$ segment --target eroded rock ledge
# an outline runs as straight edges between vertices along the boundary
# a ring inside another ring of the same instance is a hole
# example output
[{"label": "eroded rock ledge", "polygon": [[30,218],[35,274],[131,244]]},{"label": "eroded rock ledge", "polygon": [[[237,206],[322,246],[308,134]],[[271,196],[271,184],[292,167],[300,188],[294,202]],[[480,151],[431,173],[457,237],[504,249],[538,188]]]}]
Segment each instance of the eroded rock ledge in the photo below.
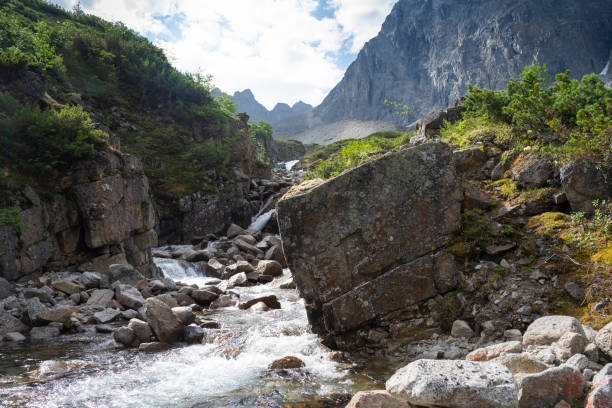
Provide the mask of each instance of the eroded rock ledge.
[{"label": "eroded rock ledge", "polygon": [[451,255],[441,251],[461,225],[462,190],[453,165],[451,148],[437,141],[389,154],[360,166],[305,192],[283,198],[278,204],[277,211],[284,252],[300,293],[306,302],[308,317],[316,333],[323,335],[327,344],[342,349],[350,349],[363,344],[368,336],[376,336],[378,327],[389,326],[399,314],[404,320],[426,300],[456,288],[458,269]]}]

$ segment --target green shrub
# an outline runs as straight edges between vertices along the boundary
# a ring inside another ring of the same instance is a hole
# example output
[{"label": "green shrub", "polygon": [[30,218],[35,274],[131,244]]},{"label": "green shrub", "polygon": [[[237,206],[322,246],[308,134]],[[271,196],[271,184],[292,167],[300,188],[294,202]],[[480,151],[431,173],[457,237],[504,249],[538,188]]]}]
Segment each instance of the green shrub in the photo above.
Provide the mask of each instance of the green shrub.
[{"label": "green shrub", "polygon": [[48,109],[42,110],[36,106],[22,105],[6,93],[0,96],[0,109],[9,114],[5,117],[0,117],[1,137],[4,155],[8,157],[14,166],[33,172],[43,172],[66,167],[74,161],[93,157],[95,149],[103,147],[106,143],[107,136],[104,132],[93,128],[89,115],[79,106],[64,107],[60,110]]},{"label": "green shrub", "polygon": [[24,228],[25,228],[25,224],[19,215],[19,210],[15,209],[7,208],[0,208],[0,225],[9,226],[15,231],[17,235],[20,235]]}]

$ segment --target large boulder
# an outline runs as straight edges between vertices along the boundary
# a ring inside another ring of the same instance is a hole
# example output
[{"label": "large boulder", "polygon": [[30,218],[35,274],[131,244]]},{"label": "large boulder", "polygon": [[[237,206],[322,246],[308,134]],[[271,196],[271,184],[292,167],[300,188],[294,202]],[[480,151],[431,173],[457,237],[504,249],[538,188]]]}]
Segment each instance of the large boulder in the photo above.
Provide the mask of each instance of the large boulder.
[{"label": "large boulder", "polygon": [[584,160],[572,161],[563,166],[560,171],[560,177],[563,188],[573,211],[593,212],[593,200],[603,200],[612,198],[612,184],[609,180],[610,175],[606,175],[605,171],[595,166],[594,163]]},{"label": "large boulder", "polygon": [[539,373],[531,374],[517,374],[516,379],[519,389],[519,408],[533,408],[552,407],[561,400],[572,401],[582,397],[585,385],[585,382],[580,372],[574,368],[569,366],[565,365],[548,369]]},{"label": "large boulder", "polygon": [[415,361],[398,370],[386,383],[386,389],[391,395],[415,405],[436,406],[460,408],[517,408],[517,387],[511,372],[505,367],[495,363],[487,362],[482,363],[456,360],[424,360]]},{"label": "large boulder", "polygon": [[607,324],[607,325],[600,329],[595,337],[595,343],[602,352],[612,359],[612,322]]},{"label": "large boulder", "polygon": [[327,341],[366,324],[375,324],[379,317],[415,304],[438,294],[435,277],[440,257],[434,252],[448,243],[452,234],[460,228],[461,191],[452,162],[452,152],[446,144],[434,142],[395,152],[364,164],[309,190],[296,189],[278,202],[277,211],[285,256],[301,295],[305,299],[309,321],[316,333],[327,335]]},{"label": "large boulder", "polygon": [[170,307],[160,300],[155,298],[148,298],[146,301],[146,309],[145,313],[146,319],[159,341],[165,343],[171,343],[179,339],[183,333],[183,325],[172,311]]},{"label": "large boulder", "polygon": [[608,408],[612,407],[612,364],[608,364],[593,378],[592,387],[587,397],[585,408]]},{"label": "large boulder", "polygon": [[120,304],[128,308],[133,309],[138,309],[144,305],[145,301],[139,290],[134,287],[130,285],[124,284],[119,284],[115,286],[115,297]]},{"label": "large boulder", "polygon": [[512,178],[524,187],[527,188],[536,188],[541,187],[547,184],[548,180],[552,179],[554,172],[551,160],[547,157],[536,152],[532,152],[518,158],[511,168]]},{"label": "large boulder", "polygon": [[545,316],[537,319],[529,325],[523,336],[523,345],[549,345],[559,340],[565,333],[576,333],[586,338],[582,325],[576,318],[568,316],[555,315],[551,316]]}]

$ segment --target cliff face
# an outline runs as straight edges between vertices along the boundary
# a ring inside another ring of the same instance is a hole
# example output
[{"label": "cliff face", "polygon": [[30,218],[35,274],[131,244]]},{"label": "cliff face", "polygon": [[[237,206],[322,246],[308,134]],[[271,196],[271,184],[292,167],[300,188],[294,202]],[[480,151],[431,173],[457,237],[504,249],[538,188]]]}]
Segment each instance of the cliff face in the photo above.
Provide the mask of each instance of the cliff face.
[{"label": "cliff face", "polygon": [[17,280],[44,270],[59,270],[72,267],[85,271],[96,270],[104,273],[109,264],[130,263],[150,278],[158,273],[151,261],[150,248],[157,245],[154,208],[150,199],[149,184],[139,159],[115,150],[98,152],[94,159],[75,164],[57,180],[53,193],[42,195],[30,187],[12,191],[5,190],[1,206],[11,208],[20,221],[21,227],[5,222],[0,224],[0,238],[2,250],[0,254],[0,276],[10,280]]},{"label": "cliff face", "polygon": [[389,100],[403,103],[412,108],[414,112],[403,120],[410,122],[432,110],[452,106],[456,98],[466,93],[468,83],[494,89],[504,88],[509,77],[516,77],[527,64],[546,63],[551,74],[570,69],[574,78],[589,73],[599,73],[604,69],[612,48],[612,10],[608,1],[602,0],[573,1],[485,0],[456,1],[452,0],[400,0],[385,21],[379,34],[367,43],[346,72],[343,79],[313,111],[274,127],[288,137],[312,126],[349,119],[398,121],[398,117],[384,101]]}]

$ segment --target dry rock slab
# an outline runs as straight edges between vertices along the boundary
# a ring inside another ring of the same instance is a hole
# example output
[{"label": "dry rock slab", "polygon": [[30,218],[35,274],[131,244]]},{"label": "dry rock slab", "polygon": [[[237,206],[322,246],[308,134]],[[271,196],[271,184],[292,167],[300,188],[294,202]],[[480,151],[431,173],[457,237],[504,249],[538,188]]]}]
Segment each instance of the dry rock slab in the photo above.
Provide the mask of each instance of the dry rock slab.
[{"label": "dry rock slab", "polygon": [[554,315],[541,317],[537,319],[529,325],[523,336],[523,345],[550,345],[560,339],[564,334],[572,332],[579,334],[586,338],[582,325],[575,317]]},{"label": "dry rock slab", "polygon": [[422,359],[413,362],[398,370],[386,383],[386,389],[393,396],[415,405],[450,407],[459,408],[516,408],[518,403],[518,394],[516,382],[510,371],[502,365],[490,362],[475,362],[455,360],[433,360]]},{"label": "dry rock slab", "polygon": [[477,349],[473,351],[466,356],[466,360],[473,361],[486,361],[490,360],[499,356],[503,353],[521,353],[522,349],[522,343],[518,341],[512,341],[503,343],[496,344],[482,348]]}]

